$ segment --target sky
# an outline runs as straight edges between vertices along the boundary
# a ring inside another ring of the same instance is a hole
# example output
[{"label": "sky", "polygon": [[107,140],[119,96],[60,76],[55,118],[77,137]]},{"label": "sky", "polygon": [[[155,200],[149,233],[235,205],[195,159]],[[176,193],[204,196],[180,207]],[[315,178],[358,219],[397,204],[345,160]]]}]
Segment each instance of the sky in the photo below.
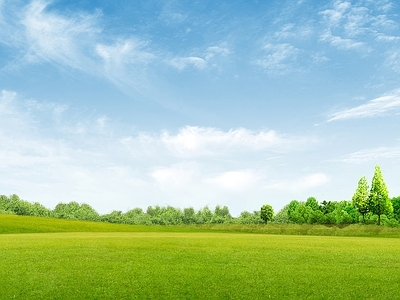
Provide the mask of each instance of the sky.
[{"label": "sky", "polygon": [[310,196],[329,201],[351,200],[359,179],[364,175],[371,182],[375,165],[380,165],[391,197],[400,196],[400,3],[391,0],[327,1],[307,0],[265,1],[235,0],[223,1],[143,0],[129,1],[87,0],[77,1],[55,0],[0,0],[0,195],[18,194],[22,199],[54,208],[57,203],[75,201],[89,204],[101,213],[155,205],[181,207],[227,206],[235,217],[241,212],[259,210],[262,205],[269,204],[277,211],[294,199],[304,201]]}]

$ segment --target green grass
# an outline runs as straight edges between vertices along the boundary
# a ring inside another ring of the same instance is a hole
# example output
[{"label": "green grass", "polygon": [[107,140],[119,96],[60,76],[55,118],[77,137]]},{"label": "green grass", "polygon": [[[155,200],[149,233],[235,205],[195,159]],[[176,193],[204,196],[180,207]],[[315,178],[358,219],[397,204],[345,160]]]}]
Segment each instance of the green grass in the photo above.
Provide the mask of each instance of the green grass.
[{"label": "green grass", "polygon": [[136,225],[113,224],[100,222],[94,222],[48,218],[0,214],[0,234],[25,233],[87,232],[208,232],[212,231],[229,233],[250,233],[273,234],[300,235],[333,236],[358,236],[395,237],[400,238],[400,227],[392,228],[387,226],[365,225],[355,224],[341,227],[335,226],[313,225],[305,224],[301,225],[297,224],[269,224],[265,225],[261,224],[216,224],[194,225],[180,225],[162,226],[154,225],[150,226]]},{"label": "green grass", "polygon": [[201,229],[194,226],[151,226],[135,225],[115,224],[100,222],[94,222],[73,220],[69,220],[53,218],[22,216],[4,214],[0,214],[0,234],[27,233],[49,233],[72,232],[154,232],[160,232],[164,231],[169,232],[176,232],[201,231],[205,231],[206,229],[201,230]]},{"label": "green grass", "polygon": [[[343,228],[305,225],[287,226],[270,224],[266,226],[227,225],[177,227],[117,225],[113,224],[0,215],[0,232],[8,234],[0,234],[0,299],[393,299],[397,297],[400,279],[400,238],[324,236],[312,236],[324,234],[339,235],[398,236],[398,230],[374,226],[350,226]],[[268,232],[281,233],[277,235],[264,234]],[[251,231],[263,234],[245,233]]]},{"label": "green grass", "polygon": [[385,239],[350,237],[327,237],[249,234],[153,232],[125,232],[121,233],[68,233],[0,235],[0,291],[1,299],[286,299],[391,299],[398,294],[400,275],[400,239]]}]

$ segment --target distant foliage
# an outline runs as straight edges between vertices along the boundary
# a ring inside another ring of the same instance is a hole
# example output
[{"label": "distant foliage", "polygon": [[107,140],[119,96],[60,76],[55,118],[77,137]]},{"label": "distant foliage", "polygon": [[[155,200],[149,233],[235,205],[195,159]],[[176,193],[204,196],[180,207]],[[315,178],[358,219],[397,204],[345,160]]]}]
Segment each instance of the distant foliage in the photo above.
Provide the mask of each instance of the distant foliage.
[{"label": "distant foliage", "polygon": [[31,203],[27,201],[20,199],[15,193],[9,197],[4,195],[0,195],[0,211],[6,213],[11,214],[31,216],[47,217],[51,216],[51,211],[39,203],[37,202]]},{"label": "distant foliage", "polygon": [[396,220],[400,222],[400,195],[399,197],[395,197],[391,199],[393,210],[393,215]]},{"label": "distant foliage", "polygon": [[67,204],[59,203],[52,212],[52,216],[58,218],[69,219],[80,220],[95,221],[99,221],[100,217],[98,213],[88,204],[80,204],[74,201]]},{"label": "distant foliage", "polygon": [[390,199],[388,191],[379,166],[376,166],[370,190],[365,175],[360,180],[351,201],[329,201],[325,200],[320,203],[315,197],[308,197],[305,202],[293,200],[285,206],[275,215],[271,205],[263,205],[259,211],[242,211],[238,217],[232,216],[227,206],[217,205],[214,210],[206,206],[196,211],[193,207],[180,209],[170,206],[162,207],[157,205],[148,207],[145,211],[141,208],[134,208],[126,212],[116,211],[101,215],[90,205],[73,201],[68,203],[59,203],[52,211],[37,202],[32,203],[21,199],[15,194],[10,196],[0,195],[0,214],[10,214],[90,221],[138,225],[189,225],[212,224],[261,224],[265,223],[306,224],[345,225],[357,223],[374,224],[381,224],[393,227],[399,226],[400,218],[400,196]]},{"label": "distant foliage", "polygon": [[266,223],[268,223],[268,221],[272,221],[273,217],[274,217],[274,213],[273,209],[271,205],[266,204],[261,207],[261,212],[260,216],[262,220]]}]

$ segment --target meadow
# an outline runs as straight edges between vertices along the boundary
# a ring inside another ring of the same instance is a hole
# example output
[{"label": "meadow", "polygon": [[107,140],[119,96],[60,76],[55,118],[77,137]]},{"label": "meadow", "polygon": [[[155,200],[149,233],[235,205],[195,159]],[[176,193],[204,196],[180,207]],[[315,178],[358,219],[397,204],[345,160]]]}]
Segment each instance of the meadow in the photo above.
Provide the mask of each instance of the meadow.
[{"label": "meadow", "polygon": [[[394,299],[398,294],[400,275],[400,239],[369,237],[258,234],[240,232],[226,228],[171,227],[159,226],[136,226],[0,215],[0,225],[4,234],[0,234],[0,299]],[[18,226],[21,233],[16,233]]]}]

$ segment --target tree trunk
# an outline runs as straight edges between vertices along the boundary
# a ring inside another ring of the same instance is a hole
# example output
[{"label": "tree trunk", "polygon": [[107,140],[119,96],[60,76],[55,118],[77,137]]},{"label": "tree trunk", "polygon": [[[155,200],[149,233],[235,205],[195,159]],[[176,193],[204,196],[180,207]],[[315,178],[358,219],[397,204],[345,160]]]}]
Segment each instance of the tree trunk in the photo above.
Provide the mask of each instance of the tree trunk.
[{"label": "tree trunk", "polygon": [[365,214],[362,214],[362,222],[364,225],[365,221]]},{"label": "tree trunk", "polygon": [[378,216],[378,225],[380,225],[380,213]]}]

